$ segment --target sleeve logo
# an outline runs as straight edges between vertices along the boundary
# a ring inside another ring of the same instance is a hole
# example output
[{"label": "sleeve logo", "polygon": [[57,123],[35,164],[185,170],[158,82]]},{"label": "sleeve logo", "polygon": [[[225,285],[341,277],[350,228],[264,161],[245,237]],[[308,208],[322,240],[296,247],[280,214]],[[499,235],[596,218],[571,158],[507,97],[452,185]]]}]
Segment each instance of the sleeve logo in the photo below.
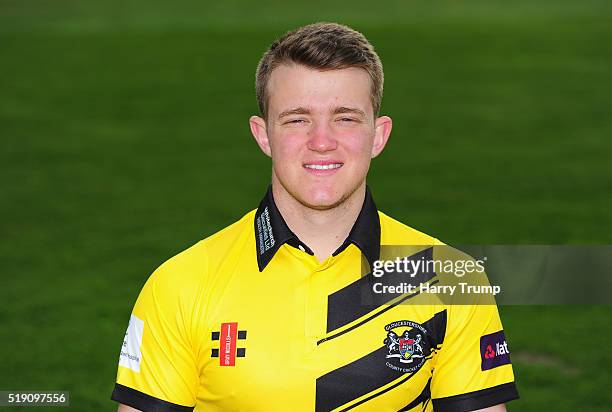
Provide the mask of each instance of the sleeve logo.
[{"label": "sleeve logo", "polygon": [[481,366],[482,371],[488,370],[500,366],[511,363],[510,354],[503,329],[502,330],[491,334],[485,335],[480,338]]},{"label": "sleeve logo", "polygon": [[132,314],[130,318],[129,324],[125,335],[120,354],[119,365],[130,369],[136,372],[140,372],[141,353],[141,349],[144,327],[144,321]]}]

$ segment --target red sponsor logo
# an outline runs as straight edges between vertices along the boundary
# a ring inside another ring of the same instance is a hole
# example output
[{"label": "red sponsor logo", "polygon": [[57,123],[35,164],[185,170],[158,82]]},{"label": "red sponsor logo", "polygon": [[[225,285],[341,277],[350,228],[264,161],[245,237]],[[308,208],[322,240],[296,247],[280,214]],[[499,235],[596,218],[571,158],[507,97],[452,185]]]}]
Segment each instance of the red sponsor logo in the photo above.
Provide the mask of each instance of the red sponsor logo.
[{"label": "red sponsor logo", "polygon": [[483,371],[491,369],[511,363],[510,358],[510,353],[503,330],[490,334],[482,336],[480,340],[480,349],[482,358],[481,368]]},{"label": "red sponsor logo", "polygon": [[486,358],[484,359],[491,359],[495,357],[496,355],[496,354],[491,345],[488,345],[486,349],[484,357]]},{"label": "red sponsor logo", "polygon": [[220,366],[235,366],[236,351],[237,331],[237,322],[233,322],[229,323],[221,323],[220,340]]},{"label": "red sponsor logo", "polygon": [[497,343],[495,344],[495,348],[494,350],[492,345],[487,345],[484,355],[485,359],[491,359],[497,356],[509,354],[509,351],[506,340],[502,343]]}]

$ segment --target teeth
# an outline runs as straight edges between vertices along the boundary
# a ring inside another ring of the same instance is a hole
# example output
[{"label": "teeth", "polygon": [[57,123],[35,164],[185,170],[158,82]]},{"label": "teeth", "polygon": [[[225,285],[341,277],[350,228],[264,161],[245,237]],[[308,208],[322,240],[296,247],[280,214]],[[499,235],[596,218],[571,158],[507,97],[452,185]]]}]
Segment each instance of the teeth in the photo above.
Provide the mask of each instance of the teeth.
[{"label": "teeth", "polygon": [[316,165],[306,164],[305,167],[311,169],[317,170],[321,170],[336,169],[342,166],[342,164],[340,163],[335,163],[337,164],[320,165]]}]

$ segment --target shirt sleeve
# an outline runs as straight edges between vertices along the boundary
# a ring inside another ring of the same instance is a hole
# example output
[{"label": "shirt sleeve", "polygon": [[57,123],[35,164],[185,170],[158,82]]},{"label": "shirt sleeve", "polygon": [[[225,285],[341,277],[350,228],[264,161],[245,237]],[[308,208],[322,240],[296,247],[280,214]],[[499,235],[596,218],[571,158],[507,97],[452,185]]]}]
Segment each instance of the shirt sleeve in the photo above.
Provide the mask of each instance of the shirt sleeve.
[{"label": "shirt sleeve", "polygon": [[470,411],[497,405],[518,398],[508,347],[496,305],[492,304],[477,304],[475,305],[453,305],[448,308],[449,315],[446,334],[443,344],[436,356],[432,381],[432,401],[436,412],[451,412]]},{"label": "shirt sleeve", "polygon": [[185,268],[173,258],[162,265],[148,279],[141,292],[133,309],[120,353],[117,380],[111,399],[123,404],[145,411],[163,412],[168,411],[191,411],[195,408],[197,389],[199,381],[196,354],[194,350],[193,327],[192,321],[198,288],[185,272]]}]

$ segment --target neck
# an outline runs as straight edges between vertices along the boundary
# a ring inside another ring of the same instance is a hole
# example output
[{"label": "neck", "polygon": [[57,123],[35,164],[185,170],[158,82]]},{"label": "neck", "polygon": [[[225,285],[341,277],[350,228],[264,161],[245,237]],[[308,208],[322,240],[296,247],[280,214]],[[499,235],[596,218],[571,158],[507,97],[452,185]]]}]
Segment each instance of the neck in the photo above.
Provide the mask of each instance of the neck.
[{"label": "neck", "polygon": [[356,221],[363,204],[365,196],[365,182],[346,199],[335,207],[323,210],[311,208],[301,203],[285,190],[277,180],[272,183],[272,191],[276,205],[288,226],[298,238],[310,247],[319,261],[323,261],[339,248],[347,237]]}]

